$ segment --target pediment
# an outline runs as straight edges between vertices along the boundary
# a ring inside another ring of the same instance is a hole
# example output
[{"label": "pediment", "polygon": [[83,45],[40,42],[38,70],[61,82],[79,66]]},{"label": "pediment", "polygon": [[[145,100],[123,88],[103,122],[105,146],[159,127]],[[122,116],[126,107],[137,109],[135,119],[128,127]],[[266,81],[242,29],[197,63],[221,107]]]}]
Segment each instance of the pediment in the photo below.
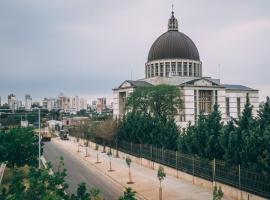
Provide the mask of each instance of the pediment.
[{"label": "pediment", "polygon": [[120,88],[124,88],[133,87],[133,86],[130,82],[126,81],[125,81],[118,87]]},{"label": "pediment", "polygon": [[195,86],[213,86],[214,85],[213,82],[210,81],[205,79],[201,79],[196,81],[192,84]]},{"label": "pediment", "polygon": [[215,82],[205,78],[199,78],[201,79],[197,79],[186,82],[185,84],[189,85],[198,86],[210,87],[211,86],[218,86],[220,85]]}]

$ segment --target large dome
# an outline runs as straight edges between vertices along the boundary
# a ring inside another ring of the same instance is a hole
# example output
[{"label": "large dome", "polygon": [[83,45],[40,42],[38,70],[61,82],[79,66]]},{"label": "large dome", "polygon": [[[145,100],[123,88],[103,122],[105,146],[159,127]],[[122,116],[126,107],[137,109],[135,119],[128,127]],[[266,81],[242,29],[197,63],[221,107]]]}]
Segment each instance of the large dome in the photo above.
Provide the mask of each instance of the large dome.
[{"label": "large dome", "polygon": [[189,37],[182,33],[174,30],[169,30],[171,31],[166,32],[159,37],[153,44],[150,49],[148,56],[148,62],[155,60],[166,59],[187,59],[200,61],[199,53],[197,49],[197,48],[193,42]]},{"label": "large dome", "polygon": [[148,62],[156,60],[165,59],[188,59],[193,60],[200,61],[199,53],[196,46],[195,45],[191,39],[183,33],[179,32],[178,29],[178,24],[177,20],[174,16],[174,13],[172,11],[172,16],[169,21],[168,26],[168,31],[163,34],[157,39],[156,40],[151,47],[148,56]]}]

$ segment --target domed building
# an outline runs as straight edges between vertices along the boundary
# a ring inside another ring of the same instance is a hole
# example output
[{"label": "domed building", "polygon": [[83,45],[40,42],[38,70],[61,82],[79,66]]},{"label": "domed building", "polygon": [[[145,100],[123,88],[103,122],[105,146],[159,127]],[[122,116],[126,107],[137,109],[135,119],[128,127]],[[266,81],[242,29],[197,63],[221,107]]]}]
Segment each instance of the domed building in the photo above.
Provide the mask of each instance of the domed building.
[{"label": "domed building", "polygon": [[134,81],[135,80],[126,80],[118,87],[113,90],[113,112],[115,118],[121,118],[124,113],[124,108],[125,98],[138,87],[143,87],[163,84],[174,85],[178,87],[181,91],[184,104],[180,115],[175,117],[177,124],[182,127],[186,127],[189,122],[193,123],[197,120],[199,113],[207,114],[211,112],[214,104],[218,102],[222,116],[222,120],[226,121],[232,117],[237,118],[240,116],[245,104],[247,96],[249,97],[251,103],[254,107],[254,115],[256,115],[259,105],[259,91],[242,85],[230,84],[221,84],[220,80],[205,76],[203,76],[202,63],[200,59],[199,52],[194,42],[186,35],[178,30],[178,22],[174,15],[173,11],[168,22],[168,30],[156,39],[149,50],[147,62],[145,64],[145,78]]}]

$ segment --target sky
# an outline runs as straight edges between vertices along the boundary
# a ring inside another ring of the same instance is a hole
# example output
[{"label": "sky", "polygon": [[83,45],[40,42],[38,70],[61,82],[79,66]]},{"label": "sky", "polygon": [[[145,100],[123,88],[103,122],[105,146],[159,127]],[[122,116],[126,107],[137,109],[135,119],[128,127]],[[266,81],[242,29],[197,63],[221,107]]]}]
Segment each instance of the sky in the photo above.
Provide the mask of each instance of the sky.
[{"label": "sky", "polygon": [[144,67],[150,47],[157,37],[167,31],[167,25],[171,10],[171,5],[174,4],[174,12],[179,24],[179,30],[189,36],[197,46],[203,66],[203,75],[221,79],[221,83],[240,84],[260,90],[260,99],[263,100],[270,92],[270,1],[266,0],[229,0],[225,1],[207,0],[135,0],[56,0],[0,0],[0,97],[5,101],[9,93],[14,93],[20,98],[29,93],[36,100],[46,97],[54,97],[61,93],[72,96],[76,95],[91,98],[99,96],[112,96],[112,89],[120,85],[124,80],[131,79],[135,80],[144,77]]}]

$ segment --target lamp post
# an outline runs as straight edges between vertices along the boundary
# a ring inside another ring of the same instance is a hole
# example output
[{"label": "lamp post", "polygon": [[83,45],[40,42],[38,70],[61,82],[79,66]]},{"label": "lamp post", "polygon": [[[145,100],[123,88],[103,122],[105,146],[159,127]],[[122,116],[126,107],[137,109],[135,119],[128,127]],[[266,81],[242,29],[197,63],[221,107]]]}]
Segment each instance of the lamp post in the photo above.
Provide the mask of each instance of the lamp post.
[{"label": "lamp post", "polygon": [[40,116],[40,107],[39,109],[38,115],[39,127],[39,160],[38,158],[39,162],[39,170],[41,166],[41,131]]}]

